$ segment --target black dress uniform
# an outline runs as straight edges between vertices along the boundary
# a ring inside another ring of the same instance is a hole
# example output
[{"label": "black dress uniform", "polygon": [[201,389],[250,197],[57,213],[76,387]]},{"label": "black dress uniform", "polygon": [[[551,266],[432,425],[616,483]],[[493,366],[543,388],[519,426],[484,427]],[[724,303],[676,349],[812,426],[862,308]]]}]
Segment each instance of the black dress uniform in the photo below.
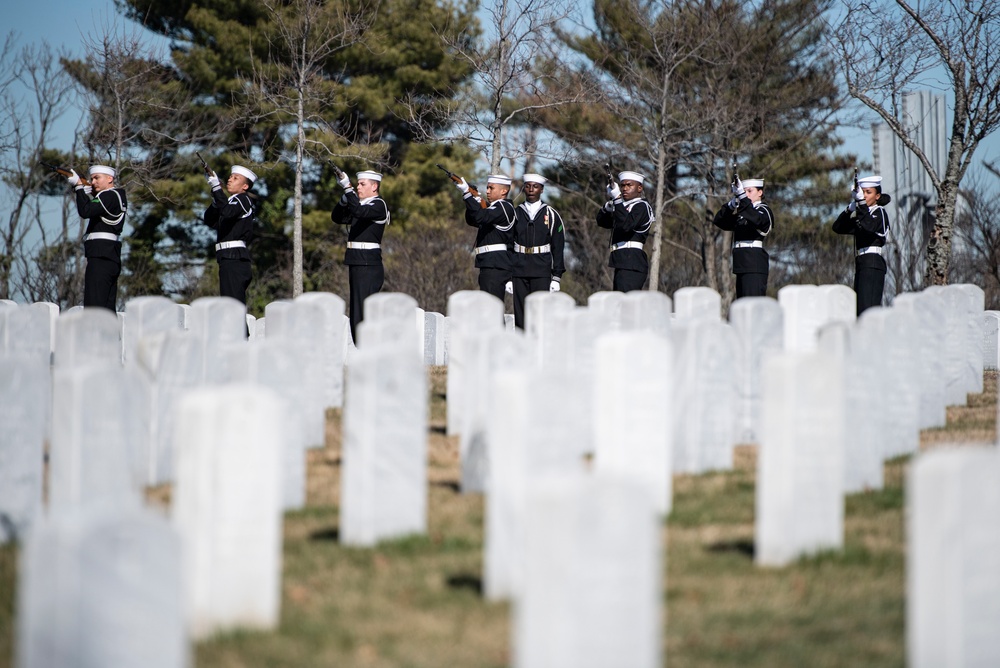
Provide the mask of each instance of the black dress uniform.
[{"label": "black dress uniform", "polygon": [[247,192],[227,196],[222,187],[213,189],[211,205],[204,215],[204,221],[208,226],[217,231],[216,257],[219,267],[220,295],[234,298],[242,303],[246,304],[246,291],[252,278],[251,259],[248,248],[252,238],[255,216],[253,203]]},{"label": "black dress uniform", "polygon": [[563,220],[557,210],[540,201],[533,204],[524,201],[515,209],[513,269],[515,327],[524,329],[524,301],[529,293],[549,290],[552,283],[559,283],[565,271],[564,256],[565,232]]},{"label": "black dress uniform", "polygon": [[887,214],[883,207],[890,200],[888,195],[880,194],[880,201],[870,208],[864,201],[857,201],[855,207],[850,207],[839,215],[833,226],[833,231],[839,234],[853,234],[855,238],[856,257],[855,261],[856,269],[854,287],[857,297],[857,314],[859,315],[868,308],[881,305],[887,266],[882,254],[890,227]]},{"label": "black dress uniform", "polygon": [[116,311],[117,285],[121,270],[121,243],[120,238],[127,209],[126,191],[118,187],[106,189],[92,196],[88,187],[78,184],[75,189],[76,202],[79,216],[88,220],[84,241],[87,263],[85,271],[84,307],[96,306]]},{"label": "black dress uniform", "polygon": [[494,201],[486,209],[482,208],[479,201],[468,192],[463,197],[466,207],[465,219],[468,225],[478,228],[474,249],[475,265],[479,270],[478,284],[480,289],[503,300],[505,295],[505,284],[511,280],[512,271],[511,248],[512,230],[515,218],[514,208],[510,201],[503,199]]},{"label": "black dress uniform", "polygon": [[597,223],[600,227],[612,230],[610,246],[609,266],[614,268],[613,290],[625,292],[642,289],[649,274],[648,259],[643,247],[654,219],[653,211],[648,202],[640,197],[625,201],[619,197],[607,203],[597,214]]},{"label": "black dress uniform", "polygon": [[747,197],[737,198],[737,204],[735,209],[728,204],[724,205],[716,214],[713,222],[716,227],[733,233],[732,269],[736,277],[736,297],[765,296],[769,269],[769,255],[763,247],[763,240],[773,227],[773,213],[763,201],[753,202]]},{"label": "black dress uniform", "polygon": [[354,189],[347,189],[330,215],[334,223],[350,226],[344,262],[349,268],[349,315],[352,338],[357,343],[357,327],[363,319],[363,302],[367,297],[380,291],[384,281],[384,270],[381,251],[381,242],[385,227],[390,221],[390,214],[386,203],[381,197],[375,196],[360,200]]}]

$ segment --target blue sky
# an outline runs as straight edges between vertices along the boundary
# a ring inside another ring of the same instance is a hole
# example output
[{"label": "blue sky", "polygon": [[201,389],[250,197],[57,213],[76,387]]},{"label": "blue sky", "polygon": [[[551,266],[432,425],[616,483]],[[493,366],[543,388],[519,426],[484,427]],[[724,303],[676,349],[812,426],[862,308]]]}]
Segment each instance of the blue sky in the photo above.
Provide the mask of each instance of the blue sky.
[{"label": "blue sky", "polygon": [[[98,34],[105,27],[116,22],[125,23],[117,11],[112,0],[77,1],[61,0],[39,0],[13,3],[5,12],[9,27],[19,35],[18,43],[22,45],[47,40],[52,46],[69,50],[71,54],[82,55],[85,34]],[[857,154],[862,161],[870,163],[872,154],[871,130],[867,127],[842,127],[839,132],[846,142],[844,150]],[[989,138],[977,151],[975,161],[978,166],[983,159],[994,160],[1000,159],[1000,131]],[[70,121],[66,120],[64,133],[68,137],[73,128]]]}]

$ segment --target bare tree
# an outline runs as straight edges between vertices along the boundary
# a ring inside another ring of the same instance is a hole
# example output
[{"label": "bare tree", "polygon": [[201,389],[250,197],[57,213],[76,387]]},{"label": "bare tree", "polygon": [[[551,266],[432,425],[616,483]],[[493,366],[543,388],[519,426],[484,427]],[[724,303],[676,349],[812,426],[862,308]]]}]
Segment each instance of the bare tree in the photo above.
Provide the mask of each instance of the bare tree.
[{"label": "bare tree", "polygon": [[[947,284],[958,189],[980,142],[1000,126],[1000,5],[992,0],[900,0],[877,2],[866,0],[844,0],[845,18],[832,34],[841,54],[849,94],[875,112],[909,150],[920,160],[930,177],[937,194],[934,226],[927,246],[926,284]],[[920,148],[902,114],[902,95],[913,87],[930,85],[944,87],[954,98],[952,125],[944,174],[936,173],[930,158]]]},{"label": "bare tree", "polygon": [[343,90],[337,72],[330,69],[334,56],[360,41],[374,20],[378,10],[378,1],[363,2],[358,6],[319,0],[296,0],[280,2],[268,0],[264,3],[270,20],[267,33],[267,61],[254,63],[253,85],[254,121],[272,117],[291,126],[290,143],[295,154],[291,161],[294,167],[292,295],[297,296],[303,292],[303,239],[302,232],[303,174],[309,156],[361,155],[369,160],[380,158],[378,152],[364,146],[351,146],[343,134],[328,121],[330,110],[344,104],[337,94]]},{"label": "bare tree", "polygon": [[1000,229],[995,218],[995,203],[1000,193],[1000,182],[995,178],[1000,176],[992,165],[984,162],[984,167],[991,172],[990,176],[975,170],[970,171],[970,176],[960,195],[962,202],[955,219],[953,260],[950,265],[949,280],[961,283],[968,282],[980,285],[986,293],[986,309],[1000,308]]},{"label": "bare tree", "polygon": [[72,101],[73,83],[60,67],[57,55],[47,43],[17,49],[12,37],[7,38],[0,56],[0,180],[8,194],[3,199],[4,225],[0,233],[0,297],[5,299],[17,296],[28,299],[40,296],[30,285],[39,279],[32,261],[49,240],[48,235],[55,231],[55,242],[65,241],[66,235],[47,228],[54,212],[44,206],[48,196],[58,192],[49,172],[38,163],[44,160],[58,160],[45,149],[53,137],[53,126],[68,109]]},{"label": "bare tree", "polygon": [[[579,80],[559,77],[563,70],[555,65],[561,60],[562,43],[556,36],[558,27],[570,19],[576,4],[567,0],[493,0],[482,8],[484,35],[476,40],[467,35],[456,38],[442,37],[455,56],[465,61],[473,73],[472,88],[455,97],[454,104],[434,114],[435,124],[426,124],[419,105],[410,105],[411,123],[427,129],[425,138],[469,143],[487,156],[491,173],[501,173],[501,162],[506,158],[510,162],[523,158],[530,164],[541,153],[537,133],[522,134],[523,142],[516,142],[504,133],[509,126],[529,122],[534,113],[582,101],[586,92],[579,87]],[[443,114],[451,124],[449,132],[442,136],[431,129],[440,126]]]}]

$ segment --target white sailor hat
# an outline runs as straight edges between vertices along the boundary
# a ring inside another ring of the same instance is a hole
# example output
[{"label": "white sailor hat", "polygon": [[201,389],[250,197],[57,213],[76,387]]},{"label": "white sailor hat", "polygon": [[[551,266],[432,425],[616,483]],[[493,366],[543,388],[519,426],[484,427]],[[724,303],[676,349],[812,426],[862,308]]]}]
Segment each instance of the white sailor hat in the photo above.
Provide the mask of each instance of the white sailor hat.
[{"label": "white sailor hat", "polygon": [[866,176],[858,180],[859,187],[864,188],[870,188],[881,187],[882,177],[878,175],[872,175],[870,176]]},{"label": "white sailor hat", "polygon": [[113,178],[117,177],[116,176],[116,170],[109,166],[103,165],[92,165],[89,169],[89,175],[92,176],[96,174],[102,174],[107,175]]},{"label": "white sailor hat", "polygon": [[361,171],[356,174],[357,179],[365,179],[378,182],[381,182],[382,178],[382,174],[371,170],[364,170],[366,171]]},{"label": "white sailor hat", "polygon": [[528,183],[533,183],[538,184],[543,186],[547,183],[547,179],[539,174],[535,173],[527,173],[523,175],[523,181],[526,185]]},{"label": "white sailor hat", "polygon": [[764,188],[764,179],[743,179],[742,183],[744,187]]},{"label": "white sailor hat", "polygon": [[252,184],[257,180],[257,176],[254,172],[247,168],[239,165],[234,165],[231,169],[231,173],[240,175],[246,178]]},{"label": "white sailor hat", "polygon": [[643,174],[637,172],[631,171],[623,171],[618,174],[618,180],[621,181],[629,180],[632,181],[637,182],[641,185],[644,183],[645,177]]},{"label": "white sailor hat", "polygon": [[487,183],[492,183],[509,187],[512,183],[512,179],[506,175],[500,174],[492,174],[488,176]]}]

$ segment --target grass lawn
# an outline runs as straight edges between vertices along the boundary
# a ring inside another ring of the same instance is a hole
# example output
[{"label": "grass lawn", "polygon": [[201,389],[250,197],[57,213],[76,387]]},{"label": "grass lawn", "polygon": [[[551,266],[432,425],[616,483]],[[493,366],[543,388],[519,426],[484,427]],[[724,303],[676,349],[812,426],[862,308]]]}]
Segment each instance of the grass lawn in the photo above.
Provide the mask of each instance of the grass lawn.
[{"label": "grass lawn", "polygon": [[[337,542],[341,419],[335,411],[328,417],[327,448],[309,453],[308,508],[286,515],[281,626],[274,632],[240,632],[222,635],[196,645],[196,665],[205,667],[296,666],[379,667],[507,666],[510,658],[510,606],[484,602],[480,594],[483,498],[458,494],[457,441],[444,436],[444,369],[430,370],[432,398],[429,440],[429,534],[362,549],[341,547]],[[667,666],[672,668],[726,666],[902,666],[904,662],[904,586],[903,485],[908,459],[887,462],[885,489],[846,497],[844,551],[813,556],[782,569],[761,569],[752,564],[756,448],[743,445],[737,448],[734,471],[674,478],[674,511],[664,527],[666,624],[663,640]],[[988,373],[984,394],[970,396],[969,406],[948,408],[948,426],[921,433],[922,448],[953,442],[994,441],[998,376]],[[0,548],[0,666],[11,666],[15,548]],[[155,496],[165,504],[169,494]]]}]

